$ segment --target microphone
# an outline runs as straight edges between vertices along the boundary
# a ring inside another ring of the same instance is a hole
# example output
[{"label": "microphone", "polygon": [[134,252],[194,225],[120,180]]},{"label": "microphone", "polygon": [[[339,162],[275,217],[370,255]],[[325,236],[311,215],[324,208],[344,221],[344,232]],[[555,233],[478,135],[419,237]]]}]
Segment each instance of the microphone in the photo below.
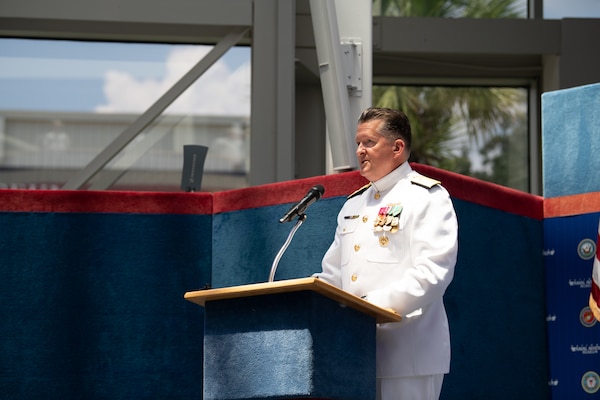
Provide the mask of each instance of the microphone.
[{"label": "microphone", "polygon": [[288,211],[279,221],[281,223],[288,222],[292,220],[295,216],[299,216],[303,214],[306,209],[312,204],[320,199],[325,190],[322,185],[316,185],[311,188],[302,200],[301,200]]}]

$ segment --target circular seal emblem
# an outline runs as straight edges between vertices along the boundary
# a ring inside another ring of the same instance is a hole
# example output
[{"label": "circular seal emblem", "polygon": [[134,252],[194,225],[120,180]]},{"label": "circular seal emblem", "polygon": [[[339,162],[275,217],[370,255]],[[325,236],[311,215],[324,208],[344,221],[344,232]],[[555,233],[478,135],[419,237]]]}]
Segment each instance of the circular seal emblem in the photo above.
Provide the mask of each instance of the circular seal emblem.
[{"label": "circular seal emblem", "polygon": [[594,371],[588,371],[582,376],[581,383],[582,387],[585,392],[589,394],[593,394],[597,392],[600,388],[600,376]]},{"label": "circular seal emblem", "polygon": [[579,317],[580,318],[580,322],[584,327],[588,328],[594,326],[597,322],[592,311],[589,306],[585,306],[580,312]]},{"label": "circular seal emblem", "polygon": [[586,238],[579,242],[577,249],[578,254],[580,258],[584,260],[588,260],[594,257],[596,252],[596,243],[592,239]]}]

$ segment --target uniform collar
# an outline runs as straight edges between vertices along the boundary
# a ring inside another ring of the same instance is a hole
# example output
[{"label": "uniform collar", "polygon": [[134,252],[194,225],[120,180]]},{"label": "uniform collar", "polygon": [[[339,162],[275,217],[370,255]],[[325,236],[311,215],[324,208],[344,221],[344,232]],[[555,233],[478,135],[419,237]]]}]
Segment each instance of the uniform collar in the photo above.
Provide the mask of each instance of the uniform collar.
[{"label": "uniform collar", "polygon": [[406,161],[395,169],[377,181],[371,182],[374,190],[378,193],[384,193],[391,189],[399,180],[406,177],[412,170],[410,164]]}]

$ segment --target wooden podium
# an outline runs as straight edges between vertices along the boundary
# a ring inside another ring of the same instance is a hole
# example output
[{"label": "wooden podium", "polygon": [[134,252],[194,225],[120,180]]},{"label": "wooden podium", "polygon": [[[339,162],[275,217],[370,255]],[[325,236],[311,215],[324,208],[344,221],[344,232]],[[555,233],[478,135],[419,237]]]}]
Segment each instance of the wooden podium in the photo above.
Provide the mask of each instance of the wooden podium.
[{"label": "wooden podium", "polygon": [[271,399],[320,399],[375,400],[375,345],[376,323],[400,321],[401,317],[392,311],[378,307],[314,277],[187,292],[184,298],[204,307],[205,320],[203,378],[204,400]]}]

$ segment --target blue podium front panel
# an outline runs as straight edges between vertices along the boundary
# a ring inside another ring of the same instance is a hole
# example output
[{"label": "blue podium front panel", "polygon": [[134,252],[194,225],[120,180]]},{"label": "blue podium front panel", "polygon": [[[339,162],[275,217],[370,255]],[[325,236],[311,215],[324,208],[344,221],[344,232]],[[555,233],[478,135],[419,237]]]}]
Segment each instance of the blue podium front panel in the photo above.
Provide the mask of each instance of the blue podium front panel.
[{"label": "blue podium front panel", "polygon": [[302,291],[206,302],[205,308],[204,367],[204,400],[266,399],[323,399],[370,400],[375,399],[375,337],[376,326],[373,318],[312,291]]}]

